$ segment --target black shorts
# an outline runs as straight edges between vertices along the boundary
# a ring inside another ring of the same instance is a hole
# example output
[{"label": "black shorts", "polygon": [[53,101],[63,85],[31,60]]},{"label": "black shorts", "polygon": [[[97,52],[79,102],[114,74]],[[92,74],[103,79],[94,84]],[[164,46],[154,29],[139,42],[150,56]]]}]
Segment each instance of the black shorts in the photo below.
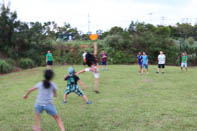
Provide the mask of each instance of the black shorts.
[{"label": "black shorts", "polygon": [[165,64],[158,64],[158,68],[165,68]]},{"label": "black shorts", "polygon": [[53,65],[53,61],[49,61],[48,60],[47,65]]}]

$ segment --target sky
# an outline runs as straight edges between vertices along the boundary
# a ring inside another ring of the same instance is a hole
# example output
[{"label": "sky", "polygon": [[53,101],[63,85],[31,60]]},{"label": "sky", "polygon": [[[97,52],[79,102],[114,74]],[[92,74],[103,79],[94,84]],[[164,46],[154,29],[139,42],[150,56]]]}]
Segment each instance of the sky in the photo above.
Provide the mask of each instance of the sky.
[{"label": "sky", "polygon": [[[105,31],[110,30],[111,27],[115,26],[119,26],[123,28],[128,28],[129,24],[133,21],[145,22],[146,23],[151,23],[155,25],[161,24],[166,25],[173,25],[177,23],[189,22],[193,24],[197,22],[197,0],[0,0],[0,4],[4,1],[6,3],[10,2],[10,7],[12,11],[16,11],[18,15],[18,19],[22,21],[29,22],[39,21],[40,22],[55,21],[60,27],[65,23],[63,22],[70,23],[72,27],[76,28],[80,31],[87,33],[89,29],[93,34],[99,29]],[[89,28],[88,27],[88,21],[90,21]]]}]

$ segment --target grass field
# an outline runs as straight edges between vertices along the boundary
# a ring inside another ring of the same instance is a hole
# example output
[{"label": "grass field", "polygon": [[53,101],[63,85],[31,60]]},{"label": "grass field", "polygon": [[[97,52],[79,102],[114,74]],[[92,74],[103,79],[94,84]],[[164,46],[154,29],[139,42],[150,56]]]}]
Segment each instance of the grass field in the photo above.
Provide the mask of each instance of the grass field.
[{"label": "grass field", "polygon": [[[59,66],[54,69],[56,74],[54,81],[58,87],[58,97],[53,99],[59,114],[63,121],[67,131],[175,131],[197,131],[197,68],[190,69],[189,72],[179,72],[179,67],[166,67],[166,74],[155,74],[156,66],[150,66],[150,74],[139,75],[137,72],[139,66],[119,65],[109,66],[110,70],[107,72],[101,72],[100,85],[101,94],[95,94],[93,91],[93,73],[87,73],[79,75],[81,79],[89,88],[84,92],[93,103],[90,105],[85,104],[83,100],[74,94],[70,94],[68,98],[68,103],[64,105],[62,103],[66,82],[63,80],[63,76],[67,71],[68,66]],[[32,93],[26,101],[22,99],[24,93],[42,79],[42,73],[45,68],[41,67],[21,72],[12,73],[7,75],[0,76],[0,131],[31,131],[31,127],[34,121],[34,105],[37,93],[36,91]],[[42,117],[42,129],[45,131],[59,131],[58,127],[53,118],[43,112]],[[84,68],[83,66],[73,66],[78,70]]]}]

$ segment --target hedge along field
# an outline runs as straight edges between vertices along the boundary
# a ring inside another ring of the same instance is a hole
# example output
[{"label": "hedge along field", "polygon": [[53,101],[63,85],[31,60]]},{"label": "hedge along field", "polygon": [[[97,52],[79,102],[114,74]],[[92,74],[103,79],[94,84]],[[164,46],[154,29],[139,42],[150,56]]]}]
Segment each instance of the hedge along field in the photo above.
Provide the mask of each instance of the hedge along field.
[{"label": "hedge along field", "polygon": [[[101,75],[100,82],[100,94],[95,94],[93,91],[93,76],[91,73],[87,73],[79,75],[81,79],[89,88],[84,92],[92,103],[91,105],[87,105],[82,99],[74,94],[70,94],[68,97],[68,103],[64,105],[62,103],[66,82],[63,80],[63,76],[67,71],[68,66],[56,66],[54,70],[56,74],[54,80],[58,87],[58,97],[53,100],[67,130],[68,131],[126,131],[130,130],[139,131],[167,131],[171,130],[176,131],[192,131],[197,130],[197,89],[196,87],[197,83],[196,78],[197,72],[197,68],[193,68],[189,69],[189,72],[178,72],[180,71],[178,67],[166,66],[166,74],[156,74],[156,66],[150,66],[150,70],[149,74],[140,75],[137,73],[138,69],[138,66],[119,65],[111,65],[108,72],[104,72],[100,71]],[[31,131],[31,127],[34,122],[34,105],[37,93],[36,91],[31,94],[27,100],[22,99],[24,93],[42,79],[42,74],[45,68],[40,67],[0,76],[0,122],[0,131]],[[53,119],[44,112],[41,117],[42,127],[43,131],[59,131],[57,125]],[[77,71],[84,68],[84,66],[74,66]]]}]

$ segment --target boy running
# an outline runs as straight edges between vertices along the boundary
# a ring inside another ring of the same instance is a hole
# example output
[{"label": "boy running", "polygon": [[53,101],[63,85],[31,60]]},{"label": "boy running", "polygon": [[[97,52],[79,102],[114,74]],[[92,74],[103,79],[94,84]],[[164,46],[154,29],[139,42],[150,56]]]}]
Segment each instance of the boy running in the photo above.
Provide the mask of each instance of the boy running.
[{"label": "boy running", "polygon": [[33,127],[33,131],[41,131],[40,118],[40,114],[44,111],[45,111],[55,119],[58,125],[61,130],[61,131],[65,131],[63,123],[57,113],[55,106],[53,104],[53,97],[56,97],[57,95],[56,91],[57,89],[56,85],[52,82],[51,81],[54,75],[53,71],[51,70],[46,70],[44,74],[45,80],[36,84],[33,88],[29,89],[25,95],[24,94],[24,99],[27,99],[29,95],[32,91],[38,90],[38,93],[35,105],[34,104],[35,110],[35,126]]},{"label": "boy running", "polygon": [[163,53],[163,51],[160,51],[160,54],[158,56],[158,68],[157,73],[161,72],[160,71],[160,68],[162,68],[162,73],[164,73],[165,64],[166,60],[166,57]]},{"label": "boy running", "polygon": [[142,61],[142,75],[144,72],[144,68],[146,68],[148,74],[148,57],[145,52],[143,52]]},{"label": "boy running", "polygon": [[140,74],[142,71],[142,56],[140,51],[137,56],[138,63],[140,68],[139,71]]},{"label": "boy running", "polygon": [[183,52],[182,54],[181,61],[181,72],[185,66],[186,72],[188,71],[187,64],[188,58],[186,54],[186,53]]},{"label": "boy running", "polygon": [[65,74],[64,78],[67,82],[67,87],[64,94],[64,99],[63,104],[66,104],[67,100],[66,102],[68,94],[72,93],[70,92],[74,92],[79,96],[80,96],[84,99],[87,104],[91,104],[90,100],[89,102],[88,99],[79,88],[77,84],[78,83],[85,89],[87,88],[82,82],[79,78],[79,77],[75,75],[75,70],[71,67],[70,66],[68,70],[69,74],[69,75],[66,76]]}]

